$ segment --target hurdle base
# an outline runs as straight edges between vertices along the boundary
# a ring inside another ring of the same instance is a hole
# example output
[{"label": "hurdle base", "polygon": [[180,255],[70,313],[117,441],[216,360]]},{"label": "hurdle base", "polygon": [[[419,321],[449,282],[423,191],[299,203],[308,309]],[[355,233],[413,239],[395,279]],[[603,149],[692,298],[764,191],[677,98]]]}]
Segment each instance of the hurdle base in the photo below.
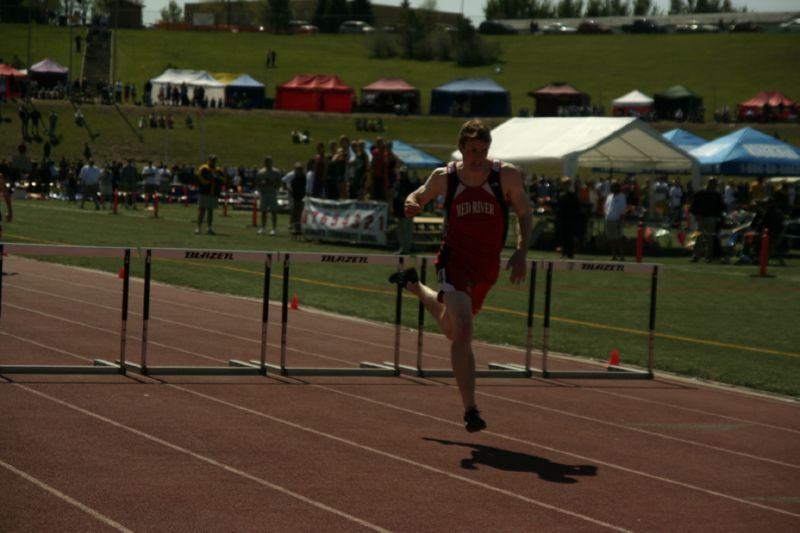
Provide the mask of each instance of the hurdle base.
[{"label": "hurdle base", "polygon": [[145,366],[135,363],[126,362],[125,367],[130,370],[146,376],[162,375],[193,376],[227,376],[258,375],[262,376],[266,374],[266,368],[261,368],[259,364],[252,364],[237,360],[231,360],[228,367],[215,366]]},{"label": "hurdle base", "polygon": [[361,376],[382,377],[397,377],[400,373],[391,365],[383,365],[375,363],[366,362],[362,362],[359,367],[282,367],[278,365],[270,364],[265,364],[268,370],[287,377],[294,376],[317,376],[340,377],[357,377]]},{"label": "hurdle base", "polygon": [[[531,377],[531,372],[520,366],[495,363],[490,363],[488,368],[476,369],[475,374],[477,378],[527,378]],[[408,365],[397,365],[403,375],[411,375],[422,378],[427,377],[431,378],[454,377],[454,373],[452,369],[439,368],[435,369],[422,369]],[[386,362],[385,365],[391,364]]]},{"label": "hurdle base", "polygon": [[93,365],[0,365],[0,374],[37,374],[60,375],[125,375],[125,367],[102,359],[97,359],[93,361]]},{"label": "hurdle base", "polygon": [[[538,377],[546,379],[653,379],[654,375],[651,371],[633,369],[620,366],[610,366],[604,371],[545,371],[541,369],[531,368],[532,375]],[[523,366],[509,362],[506,366],[519,369],[524,370]]]}]

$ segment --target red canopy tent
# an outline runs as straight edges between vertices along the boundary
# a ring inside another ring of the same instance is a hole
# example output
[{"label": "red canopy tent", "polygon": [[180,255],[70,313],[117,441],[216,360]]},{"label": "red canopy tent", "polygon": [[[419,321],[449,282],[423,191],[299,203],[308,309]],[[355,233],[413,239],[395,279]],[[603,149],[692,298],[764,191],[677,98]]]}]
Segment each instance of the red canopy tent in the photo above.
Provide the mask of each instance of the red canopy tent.
[{"label": "red canopy tent", "polygon": [[9,65],[0,63],[0,97],[4,97],[6,99],[20,97],[22,92],[22,80],[27,79],[27,74],[15,69]]},{"label": "red canopy tent", "polygon": [[589,95],[577,89],[568,83],[562,82],[553,82],[548,85],[534,91],[530,91],[526,94],[535,98],[536,104],[536,109],[533,116],[560,116],[560,111],[573,107],[578,108],[584,107],[590,105],[590,99]]},{"label": "red canopy tent", "polygon": [[739,120],[748,121],[758,120],[759,121],[784,121],[788,120],[790,116],[796,113],[795,109],[796,103],[778,91],[762,91],[752,98],[738,104],[738,116]]},{"label": "red canopy tent", "polygon": [[364,111],[385,112],[396,112],[396,106],[401,106],[405,112],[416,114],[420,113],[420,90],[400,78],[392,77],[387,77],[375,81],[361,89],[360,109]]},{"label": "red canopy tent", "polygon": [[275,109],[305,111],[319,111],[348,113],[352,111],[354,90],[343,82],[335,75],[325,75],[303,74],[295,77],[278,87],[276,96]]}]

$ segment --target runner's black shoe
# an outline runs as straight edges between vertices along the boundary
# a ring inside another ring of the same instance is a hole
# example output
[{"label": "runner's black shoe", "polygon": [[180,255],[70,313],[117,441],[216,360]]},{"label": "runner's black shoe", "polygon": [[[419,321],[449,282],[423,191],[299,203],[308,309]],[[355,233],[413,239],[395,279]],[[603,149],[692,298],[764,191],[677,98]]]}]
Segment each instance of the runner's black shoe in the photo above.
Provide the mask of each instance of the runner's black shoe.
[{"label": "runner's black shoe", "polygon": [[466,430],[471,433],[481,431],[487,427],[486,422],[481,418],[480,413],[476,406],[474,406],[465,411],[464,418],[464,425]]},{"label": "runner's black shoe", "polygon": [[389,283],[398,284],[405,288],[408,283],[415,283],[419,282],[419,277],[418,277],[416,269],[412,267],[403,271],[398,271],[392,274],[388,279]]}]

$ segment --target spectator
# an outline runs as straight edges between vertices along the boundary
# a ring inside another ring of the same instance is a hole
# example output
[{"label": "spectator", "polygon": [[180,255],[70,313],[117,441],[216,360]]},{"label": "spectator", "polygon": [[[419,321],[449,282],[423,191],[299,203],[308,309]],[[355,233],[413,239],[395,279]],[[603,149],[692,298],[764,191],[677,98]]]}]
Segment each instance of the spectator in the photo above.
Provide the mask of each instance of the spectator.
[{"label": "spectator", "polygon": [[325,146],[323,142],[319,142],[316,146],[316,153],[314,157],[314,173],[313,192],[312,196],[316,198],[321,198],[324,196],[325,184],[327,172],[327,158],[325,155]]},{"label": "spectator", "polygon": [[102,168],[100,169],[99,184],[99,195],[102,203],[104,207],[105,201],[110,201],[113,193],[113,173],[114,161],[108,163]]},{"label": "spectator", "polygon": [[123,198],[123,202],[125,209],[137,209],[136,202],[137,191],[139,182],[139,176],[138,171],[132,159],[128,159],[127,164],[121,169],[120,176],[120,188]]},{"label": "spectator", "polygon": [[217,155],[211,154],[205,164],[200,166],[197,173],[198,183],[198,221],[194,234],[200,234],[204,218],[207,212],[207,229],[206,233],[209,235],[215,235],[213,228],[213,213],[218,204],[218,197],[226,182],[226,178],[221,168],[217,167]]},{"label": "spectator", "polygon": [[79,179],[81,187],[82,198],[81,199],[80,208],[83,209],[85,201],[89,198],[93,200],[96,210],[100,209],[102,204],[103,210],[105,207],[102,197],[99,197],[99,182],[101,171],[94,163],[93,159],[88,159],[87,164],[82,167],[79,174]]},{"label": "spectator", "polygon": [[352,175],[350,183],[349,197],[352,199],[363,199],[365,195],[367,169],[369,164],[369,158],[365,151],[365,140],[359,140],[354,143],[355,149],[355,153],[352,164]]},{"label": "spectator", "polygon": [[675,178],[669,189],[668,196],[669,194],[669,217],[671,224],[677,227],[680,227],[681,218],[683,203],[683,189],[679,178]]},{"label": "spectator", "polygon": [[390,153],[384,142],[383,137],[377,137],[374,145],[371,151],[372,158],[370,170],[372,182],[371,199],[378,201],[386,201],[386,191],[390,189],[389,178],[389,171]]},{"label": "spectator", "polygon": [[301,218],[304,206],[304,199],[306,192],[306,176],[301,162],[296,162],[291,177],[288,181],[288,187],[292,201],[291,212],[291,220],[292,236],[298,236],[302,235]]},{"label": "spectator", "polygon": [[572,180],[568,177],[563,177],[560,183],[559,194],[556,204],[556,214],[555,218],[556,232],[561,249],[561,257],[570,259],[574,258],[574,247],[576,238],[580,227],[581,211],[581,207],[578,195],[574,192]]},{"label": "spectator", "polygon": [[621,186],[619,182],[613,181],[610,186],[610,192],[605,200],[604,210],[606,231],[606,235],[612,254],[611,261],[615,260],[624,261],[624,216],[627,209],[627,201],[625,196],[621,191]]},{"label": "spectator", "polygon": [[328,162],[325,186],[325,198],[333,200],[339,199],[340,187],[339,183],[346,180],[345,174],[346,172],[347,156],[341,144],[334,140],[330,140],[329,145],[330,153],[328,157]]},{"label": "spectator", "polygon": [[785,226],[784,214],[778,206],[774,198],[770,197],[764,201],[764,213],[758,228],[763,236],[764,229],[768,231],[769,244],[768,247],[769,258],[775,258],[781,266],[787,266],[781,255],[781,243]]},{"label": "spectator", "polygon": [[258,191],[260,198],[259,206],[261,215],[260,222],[260,227],[257,231],[257,234],[261,235],[266,231],[267,213],[271,213],[272,228],[268,235],[275,235],[277,231],[277,214],[278,204],[277,197],[281,184],[282,173],[273,167],[273,160],[271,156],[267,156],[264,160],[264,167],[258,170],[255,179],[255,189]]},{"label": "spectator", "polygon": [[706,262],[710,263],[713,259],[715,250],[718,246],[717,233],[724,210],[724,205],[722,196],[717,189],[718,183],[717,178],[711,177],[708,181],[705,189],[697,192],[691,206],[691,214],[696,217],[700,233],[700,237],[695,245],[691,261],[696,263],[699,259],[698,245],[702,242]]},{"label": "spectator", "polygon": [[156,167],[154,167],[152,161],[148,161],[142,171],[142,183],[145,196],[145,203],[144,208],[147,209],[151,200],[155,201],[154,197],[158,192],[158,171]]},{"label": "spectator", "polygon": [[32,163],[30,159],[27,155],[27,146],[23,143],[17,147],[18,153],[13,159],[11,163],[11,168],[12,172],[11,179],[12,181],[19,181],[25,179],[32,170]]}]

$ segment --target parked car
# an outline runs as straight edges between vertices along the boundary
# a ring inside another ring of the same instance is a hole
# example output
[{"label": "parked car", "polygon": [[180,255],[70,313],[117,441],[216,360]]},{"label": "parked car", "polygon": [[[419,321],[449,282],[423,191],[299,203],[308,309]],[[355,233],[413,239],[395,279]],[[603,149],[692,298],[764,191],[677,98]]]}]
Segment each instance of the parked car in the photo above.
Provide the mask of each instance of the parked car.
[{"label": "parked car", "polygon": [[290,20],[288,23],[288,33],[311,34],[318,33],[319,31],[318,27],[305,20]]},{"label": "parked car", "polygon": [[789,31],[796,32],[800,31],[800,18],[796,18],[780,24],[781,31]]},{"label": "parked car", "polygon": [[745,21],[743,22],[738,22],[734,24],[730,27],[730,32],[758,32],[763,29],[755,23],[751,21]]},{"label": "parked car", "polygon": [[571,34],[577,32],[577,28],[564,24],[560,22],[553,22],[543,27],[543,33],[550,34]]},{"label": "parked car", "polygon": [[480,23],[478,30],[480,34],[503,35],[517,34],[519,33],[517,29],[507,23],[502,22],[500,21],[488,20]]},{"label": "parked car", "polygon": [[353,34],[366,33],[370,33],[375,31],[374,27],[363,21],[352,20],[348,21],[344,21],[339,28],[339,33],[348,33]]},{"label": "parked car", "polygon": [[703,24],[696,20],[692,20],[684,24],[676,25],[675,30],[680,33],[713,33],[719,31],[719,27],[714,24]]},{"label": "parked car", "polygon": [[613,33],[612,27],[605,25],[601,24],[593,20],[586,20],[580,24],[577,29],[577,33],[590,34],[609,34]]},{"label": "parked car", "polygon": [[655,33],[667,33],[667,28],[658,24],[654,21],[646,18],[638,18],[633,20],[631,24],[622,25],[622,31],[626,33],[646,34]]}]

